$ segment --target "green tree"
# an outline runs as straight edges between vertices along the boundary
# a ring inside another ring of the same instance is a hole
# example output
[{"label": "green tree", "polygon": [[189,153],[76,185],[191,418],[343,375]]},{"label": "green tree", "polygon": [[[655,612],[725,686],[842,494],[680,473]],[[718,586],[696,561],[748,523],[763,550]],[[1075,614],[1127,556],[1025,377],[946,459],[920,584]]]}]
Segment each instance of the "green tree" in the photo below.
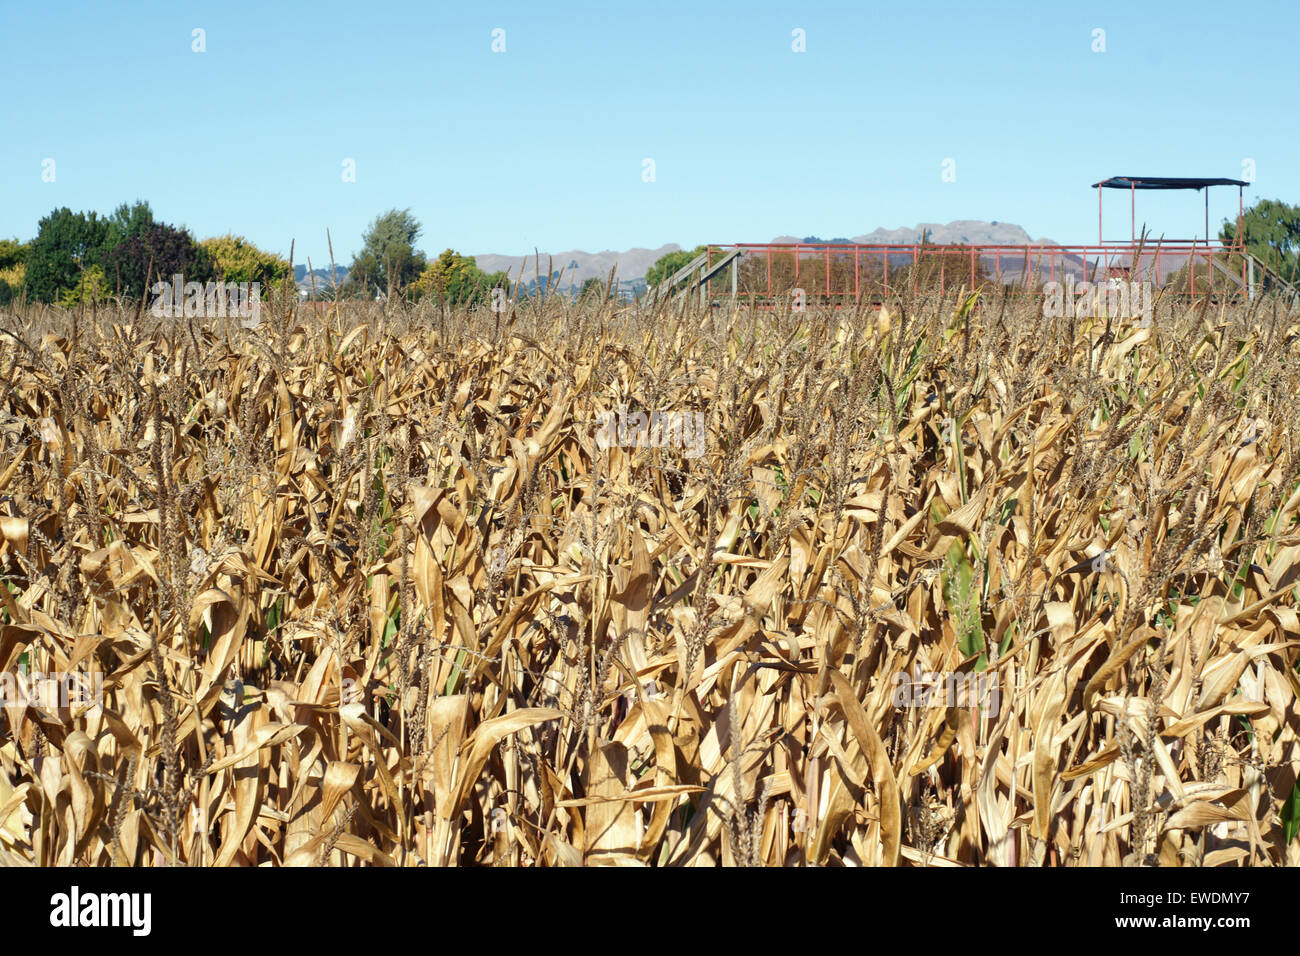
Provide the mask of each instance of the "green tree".
[{"label": "green tree", "polygon": [[29,247],[15,239],[0,240],[0,270],[5,270],[25,263]]},{"label": "green tree", "polygon": [[478,268],[474,258],[464,256],[449,248],[425,268],[410,290],[416,298],[431,294],[436,301],[450,305],[474,305],[486,302],[492,288],[509,288],[509,275],[503,271],[489,274]]},{"label": "green tree", "polygon": [[121,204],[108,219],[108,228],[104,248],[105,254],[121,242],[129,238],[140,235],[145,229],[155,224],[154,216],[148,202],[138,199],[133,205]]},{"label": "green tree", "polygon": [[698,256],[706,252],[707,246],[701,245],[692,250],[681,250],[668,253],[661,257],[647,270],[645,278],[648,286],[652,288],[669,278],[687,265]]},{"label": "green tree", "polygon": [[[1242,223],[1245,250],[1287,281],[1293,283],[1300,277],[1300,207],[1289,205],[1278,200],[1263,200],[1244,211]],[[1237,223],[1228,221],[1221,230],[1220,239],[1227,245],[1237,241]]]},{"label": "green tree", "polygon": [[409,209],[403,210],[392,209],[376,218],[362,236],[362,250],[356,254],[349,269],[349,283],[357,285],[366,295],[373,291],[392,293],[404,289],[424,271],[426,264],[425,256],[414,248],[414,243],[423,229]]},{"label": "green tree", "polygon": [[26,255],[24,284],[31,300],[49,303],[56,301],[63,291],[77,287],[81,270],[98,263],[104,254],[109,234],[109,221],[101,218],[95,213],[73,213],[68,207],[61,207],[40,220],[37,237],[31,242]]},{"label": "green tree", "polygon": [[585,280],[581,285],[578,296],[580,300],[595,299],[602,299],[607,298],[606,287],[606,283],[601,279],[596,277],[592,277]]},{"label": "green tree", "polygon": [[227,235],[206,239],[199,243],[211,258],[217,271],[225,282],[259,282],[265,289],[291,275],[290,263],[276,254],[265,252],[241,236]]},{"label": "green tree", "polygon": [[59,302],[66,308],[73,308],[84,303],[103,301],[110,291],[108,287],[103,269],[97,263],[81,272],[75,286],[60,293]]},{"label": "green tree", "polygon": [[11,240],[0,240],[0,305],[8,305],[14,296],[24,285],[26,268],[25,264],[28,252],[28,245],[21,243],[16,239]]}]

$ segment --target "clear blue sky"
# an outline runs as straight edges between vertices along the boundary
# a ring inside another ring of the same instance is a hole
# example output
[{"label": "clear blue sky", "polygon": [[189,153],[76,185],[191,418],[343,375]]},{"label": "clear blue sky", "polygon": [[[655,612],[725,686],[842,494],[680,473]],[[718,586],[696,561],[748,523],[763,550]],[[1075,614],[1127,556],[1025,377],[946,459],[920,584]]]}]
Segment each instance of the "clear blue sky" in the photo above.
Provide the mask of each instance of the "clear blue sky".
[{"label": "clear blue sky", "polygon": [[[269,249],[324,265],[329,227],[338,261],[348,262],[367,224],[384,209],[410,207],[424,225],[421,248],[516,254],[716,242],[763,242],[780,235],[854,236],[874,229],[965,218],[1007,221],[1064,243],[1096,238],[1096,180],[1111,175],[1198,175],[1243,178],[1243,160],[1254,160],[1257,180],[1246,196],[1300,202],[1295,62],[1300,13],[1296,3],[971,2],[827,3],[241,3],[6,3],[0,6],[0,52],[8,90],[0,114],[0,236],[34,237],[39,219],[58,206],[109,212],[122,201],[147,199],[160,219],[189,227],[199,238],[234,231]],[[1200,195],[1142,196],[1138,212],[1169,236],[1203,232]],[[1111,192],[1107,239],[1128,235],[1127,198]],[[1235,188],[1212,191],[1211,225],[1236,212]],[[192,52],[194,28],[205,30],[206,53]],[[792,51],[795,29],[805,30],[806,53]],[[346,159],[355,160],[356,182],[341,181]],[[955,160],[955,182],[942,181],[944,159]],[[45,159],[54,159],[55,182],[41,181]],[[496,28],[505,30],[505,52],[491,50]],[[655,182],[643,181],[643,160],[655,161]],[[1095,29],[1104,30],[1105,52],[1093,52]]]}]

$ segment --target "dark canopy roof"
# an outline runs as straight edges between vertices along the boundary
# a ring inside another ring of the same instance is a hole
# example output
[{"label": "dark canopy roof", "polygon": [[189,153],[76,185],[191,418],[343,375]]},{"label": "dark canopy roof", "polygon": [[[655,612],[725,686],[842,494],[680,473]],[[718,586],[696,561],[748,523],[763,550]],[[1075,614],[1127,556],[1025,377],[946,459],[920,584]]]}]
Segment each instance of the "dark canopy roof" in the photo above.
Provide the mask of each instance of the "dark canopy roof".
[{"label": "dark canopy roof", "polygon": [[1092,188],[1108,188],[1145,190],[1156,189],[1162,190],[1181,189],[1190,189],[1199,190],[1207,186],[1226,185],[1235,185],[1243,187],[1250,184],[1240,180],[1225,178],[1165,177],[1137,177],[1115,176],[1094,184]]}]

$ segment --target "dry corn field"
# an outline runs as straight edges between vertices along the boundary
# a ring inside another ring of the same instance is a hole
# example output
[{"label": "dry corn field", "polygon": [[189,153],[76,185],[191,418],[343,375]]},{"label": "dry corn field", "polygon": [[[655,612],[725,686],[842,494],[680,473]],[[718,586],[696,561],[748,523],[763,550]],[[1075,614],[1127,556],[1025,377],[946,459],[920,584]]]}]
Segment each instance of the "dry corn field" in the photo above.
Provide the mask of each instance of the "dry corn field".
[{"label": "dry corn field", "polygon": [[[1270,299],[1247,305],[1157,303],[1154,324],[1043,317],[1041,301],[949,295],[830,313],[521,300],[510,314],[344,304],[318,311],[279,302],[253,330],[225,320],[157,320],[139,310],[15,311],[0,318],[1,621],[0,857],[11,865],[1296,866],[1300,861],[1299,585],[1300,581],[1300,313]],[[38,675],[93,674],[94,695],[41,697]]]}]

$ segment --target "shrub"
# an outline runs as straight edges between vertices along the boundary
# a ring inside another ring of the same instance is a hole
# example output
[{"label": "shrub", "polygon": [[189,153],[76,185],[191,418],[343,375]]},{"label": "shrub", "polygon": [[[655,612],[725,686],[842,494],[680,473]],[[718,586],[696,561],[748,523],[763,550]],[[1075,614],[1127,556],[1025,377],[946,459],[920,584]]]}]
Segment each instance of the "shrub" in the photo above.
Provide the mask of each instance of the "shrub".
[{"label": "shrub", "polygon": [[437,302],[449,305],[476,305],[486,302],[491,288],[509,288],[509,279],[506,272],[498,272],[490,275],[478,268],[473,257],[466,257],[451,249],[447,249],[424,270],[411,288],[414,299],[432,295]]},{"label": "shrub", "polygon": [[227,234],[223,236],[205,239],[198,244],[210,257],[216,270],[225,282],[258,282],[267,289],[276,281],[291,275],[290,263],[276,254],[263,251],[243,237]]}]

